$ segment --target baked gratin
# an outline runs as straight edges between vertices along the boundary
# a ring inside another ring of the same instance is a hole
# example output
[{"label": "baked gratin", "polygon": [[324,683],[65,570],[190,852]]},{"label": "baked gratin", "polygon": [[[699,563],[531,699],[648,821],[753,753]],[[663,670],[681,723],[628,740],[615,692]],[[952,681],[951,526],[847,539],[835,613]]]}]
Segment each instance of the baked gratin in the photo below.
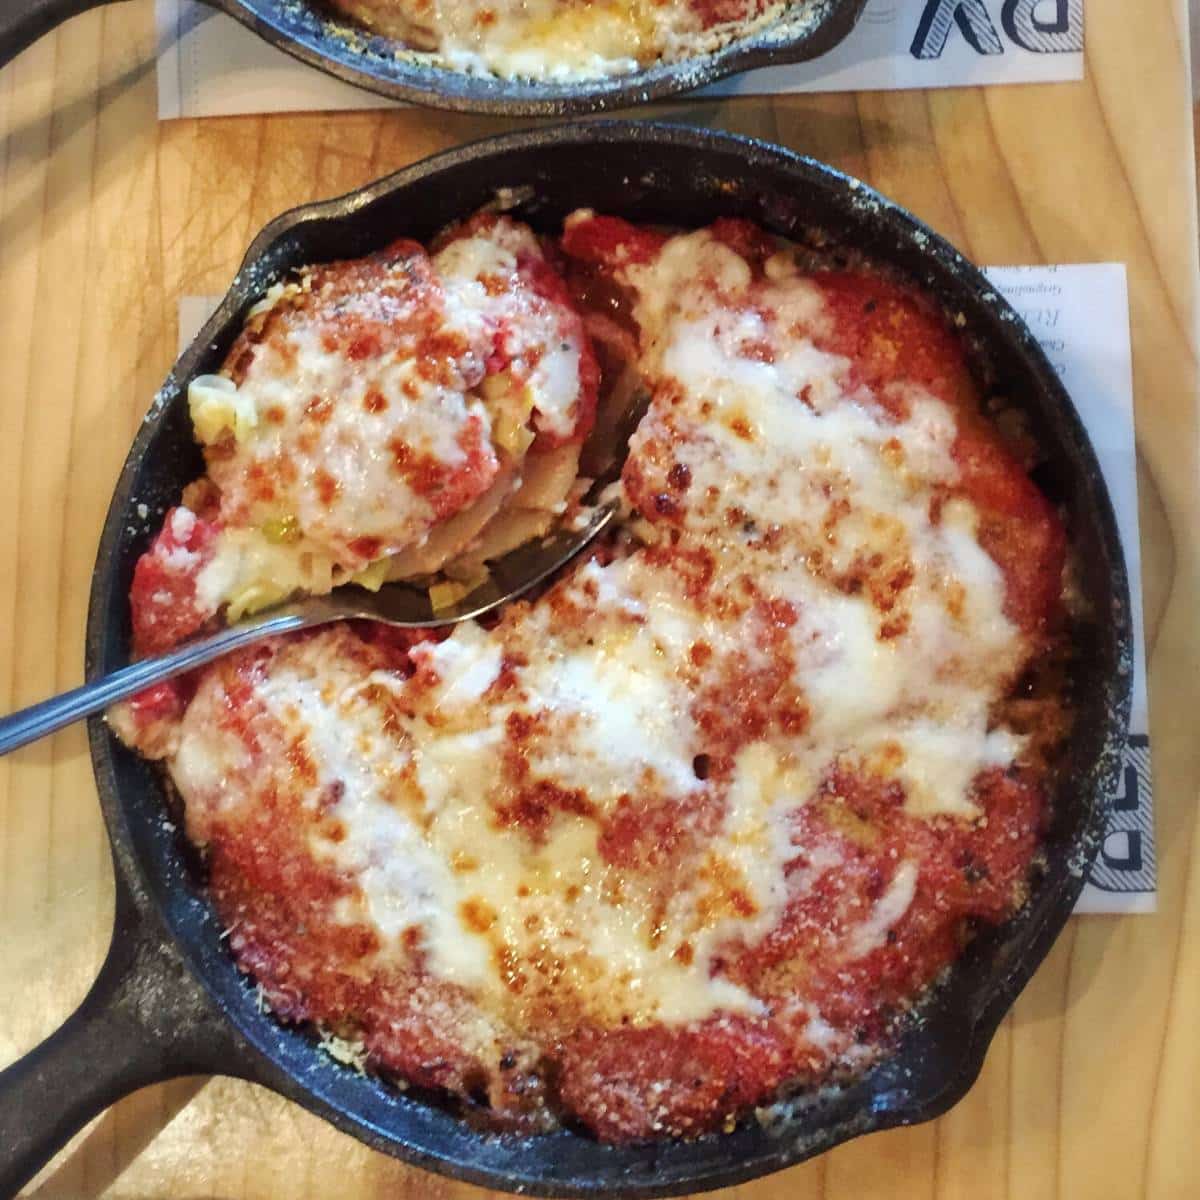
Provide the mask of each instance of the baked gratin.
[{"label": "baked gratin", "polygon": [[[166,766],[235,959],[280,1020],[308,1025],[340,1059],[512,1129],[538,1133],[566,1123],[612,1142],[720,1131],[785,1094],[854,1074],[881,1056],[980,924],[1008,918],[1028,895],[1069,710],[1063,698],[1065,530],[1029,476],[1028,438],[988,416],[956,328],[916,290],[863,262],[810,254],[737,220],[676,234],[579,211],[550,239],[504,216],[481,215],[423,248],[405,241],[362,261],[315,266],[267,294],[217,376],[193,383],[190,406],[208,466],[137,565],[131,598],[136,649],[149,652],[281,595],[407,577],[459,580],[571,512],[596,462],[623,455],[619,529],[535,596],[486,621],[414,636],[360,623],[277,639],[148,693],[109,718],[125,740]],[[612,434],[640,396],[649,402],[626,449]]]},{"label": "baked gratin", "polygon": [[627,74],[656,64],[703,56],[784,18],[796,23],[817,17],[815,0],[659,0],[467,0],[455,4],[434,0],[327,0],[327,8],[357,27],[390,40],[402,53],[475,75],[563,83]]}]

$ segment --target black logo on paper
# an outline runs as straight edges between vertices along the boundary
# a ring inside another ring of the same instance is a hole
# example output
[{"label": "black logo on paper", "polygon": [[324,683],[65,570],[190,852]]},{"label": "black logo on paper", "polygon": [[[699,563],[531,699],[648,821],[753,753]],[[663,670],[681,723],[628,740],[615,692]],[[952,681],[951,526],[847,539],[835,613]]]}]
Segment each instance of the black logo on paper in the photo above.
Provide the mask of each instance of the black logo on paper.
[{"label": "black logo on paper", "polygon": [[[917,59],[936,59],[941,56],[951,36],[958,35],[979,55],[997,55],[1005,52],[1006,44],[1036,53],[1056,53],[1081,51],[1083,47],[1083,23],[1082,0],[1003,0],[1002,6],[995,0],[969,0],[926,0],[909,50]],[[992,17],[999,7],[999,21]]]},{"label": "black logo on paper", "polygon": [[1099,889],[1110,892],[1150,892],[1154,890],[1156,873],[1151,786],[1149,741],[1145,735],[1129,735],[1121,781],[1112,807],[1104,840],[1090,874],[1090,883]]},{"label": "black logo on paper", "polygon": [[1014,43],[1031,52],[1048,53],[1079,51],[1083,49],[1083,0],[1005,0],[1001,16],[1003,31]]}]

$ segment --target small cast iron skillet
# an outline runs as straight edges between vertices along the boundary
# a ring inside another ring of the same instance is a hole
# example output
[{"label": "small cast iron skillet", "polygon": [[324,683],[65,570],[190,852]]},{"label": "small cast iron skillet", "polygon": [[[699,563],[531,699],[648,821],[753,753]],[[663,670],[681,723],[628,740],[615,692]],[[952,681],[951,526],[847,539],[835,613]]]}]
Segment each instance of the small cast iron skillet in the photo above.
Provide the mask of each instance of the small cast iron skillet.
[{"label": "small cast iron skillet", "polygon": [[1094,455],[1075,410],[1030,332],[979,272],[929,229],[855,180],[780,148],[715,132],[666,125],[594,122],[499,137],[442,154],[342,198],[294,210],[271,223],[256,239],[220,308],[178,362],[156,399],[126,461],[104,527],[94,575],[87,634],[87,674],[91,678],[126,661],[129,639],[128,595],[133,565],[169,505],[202,467],[186,413],[185,380],[217,369],[251,305],[268,285],[299,264],[364,254],[403,234],[425,240],[451,218],[471,213],[505,187],[526,198],[516,212],[537,226],[555,231],[564,215],[580,205],[642,221],[698,226],[721,216],[748,217],[796,241],[851,246],[903,271],[962,319],[980,384],[1023,412],[1047,456],[1037,481],[1063,508],[1079,563],[1079,590],[1093,612],[1083,629],[1074,691],[1079,711],[1046,848],[1046,868],[1025,908],[1005,926],[980,933],[891,1056],[854,1082],[803,1100],[767,1128],[752,1120],[728,1135],[612,1148],[570,1131],[533,1139],[483,1134],[451,1112],[332,1063],[305,1033],[284,1027],[257,1010],[254,986],[235,968],[181,835],[167,820],[167,797],[160,773],[115,741],[99,719],[90,726],[91,755],[116,862],[117,910],[113,944],[95,987],[67,1025],[0,1077],[0,1194],[14,1190],[81,1125],[114,1099],[147,1083],[187,1073],[223,1073],[264,1083],[369,1144],[407,1161],[483,1185],[548,1195],[670,1195],[727,1185],[780,1169],[864,1132],[931,1119],[956,1102],[975,1080],[996,1025],[1045,955],[1070,913],[1097,845],[1121,757],[1128,716],[1131,642],[1127,583],[1113,515]]},{"label": "small cast iron skillet", "polygon": [[[867,0],[807,0],[813,10],[803,18],[788,17],[715,52],[612,77],[565,83],[519,81],[480,76],[394,57],[395,43],[379,37],[361,36],[351,43],[311,0],[204,0],[212,7],[225,12],[272,44],[328,74],[393,99],[453,110],[513,116],[536,115],[561,117],[630,106],[697,88],[750,68],[807,61],[828,52],[850,34]],[[113,0],[6,0],[0,10],[0,65],[69,17]]]}]

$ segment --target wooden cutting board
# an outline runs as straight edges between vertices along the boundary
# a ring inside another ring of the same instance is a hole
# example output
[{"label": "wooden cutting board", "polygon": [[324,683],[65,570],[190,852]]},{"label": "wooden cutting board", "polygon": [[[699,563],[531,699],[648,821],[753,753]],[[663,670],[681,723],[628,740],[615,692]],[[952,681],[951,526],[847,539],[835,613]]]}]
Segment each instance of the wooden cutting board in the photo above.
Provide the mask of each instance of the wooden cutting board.
[{"label": "wooden cutting board", "polygon": [[[1197,242],[1185,7],[1182,0],[1087,0],[1087,80],[1069,85],[676,103],[653,113],[771,138],[861,176],[923,218],[981,263],[1120,261],[1129,264],[1146,610],[1161,879],[1158,916],[1074,920],[1000,1031],[977,1087],[940,1122],[863,1139],[786,1173],[726,1193],[744,1200],[1075,1199],[1200,1196],[1200,881],[1193,827],[1200,771],[1200,607],[1196,329]],[[80,17],[0,74],[0,512],[0,706],[13,708],[80,681],[87,588],[98,532],[119,466],[141,415],[175,355],[177,297],[223,291],[254,232],[284,207],[342,192],[433,151],[517,124],[414,110],[156,123],[151,0]],[[187,1080],[149,1089],[116,1105],[34,1182],[38,1197],[221,1200],[396,1196],[474,1197],[482,1192],[397,1165],[268,1092],[232,1080]],[[0,1064],[23,1054],[67,1016],[93,979],[111,923],[112,875],[80,727],[0,762]]]}]

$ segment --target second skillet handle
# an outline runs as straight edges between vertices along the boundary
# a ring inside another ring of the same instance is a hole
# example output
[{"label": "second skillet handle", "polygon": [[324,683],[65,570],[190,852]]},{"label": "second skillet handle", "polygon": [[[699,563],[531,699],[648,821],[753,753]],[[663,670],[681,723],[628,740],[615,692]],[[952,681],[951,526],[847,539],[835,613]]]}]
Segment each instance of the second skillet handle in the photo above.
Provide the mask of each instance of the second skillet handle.
[{"label": "second skillet handle", "polygon": [[77,1131],[116,1100],[148,1084],[183,1075],[206,1073],[234,1053],[230,1034],[203,989],[191,977],[166,933],[136,906],[118,867],[115,923],[112,944],[94,986],[79,1007],[55,1033],[0,1074],[0,1197],[12,1197]]},{"label": "second skillet handle", "polygon": [[70,18],[90,9],[98,7],[113,0],[5,0],[0,6],[0,66],[6,64],[34,42]]}]

